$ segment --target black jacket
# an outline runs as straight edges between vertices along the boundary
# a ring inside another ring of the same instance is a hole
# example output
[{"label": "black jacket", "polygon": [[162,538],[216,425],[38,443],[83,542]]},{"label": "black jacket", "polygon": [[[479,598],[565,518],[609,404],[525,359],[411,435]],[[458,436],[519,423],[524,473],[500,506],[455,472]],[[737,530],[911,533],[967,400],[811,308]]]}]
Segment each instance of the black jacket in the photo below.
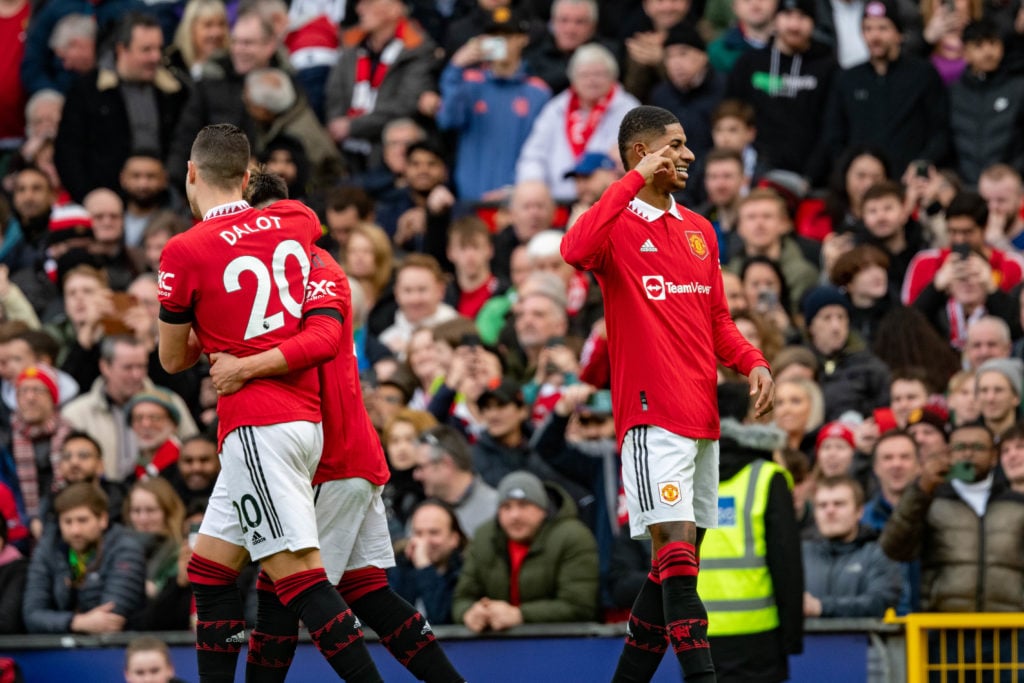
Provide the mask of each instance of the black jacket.
[{"label": "black jacket", "polygon": [[899,175],[914,159],[927,159],[939,165],[946,160],[949,151],[948,114],[949,108],[947,92],[933,66],[929,62],[910,55],[903,54],[889,64],[887,74],[879,75],[869,61],[839,72],[835,78],[826,115],[824,131],[830,154],[836,158],[852,144],[872,144],[886,150],[892,171]]},{"label": "black jacket", "polygon": [[973,75],[968,69],[958,81],[950,85],[950,122],[952,141],[957,160],[957,169],[961,178],[970,185],[976,184],[981,172],[994,163],[1008,163],[1019,172],[1024,171],[1024,77],[1010,74],[1003,69],[986,76]]},{"label": "black jacket", "polygon": [[845,346],[836,353],[826,357],[819,353],[812,344],[811,348],[823,369],[821,385],[825,401],[825,421],[833,421],[850,409],[864,416],[870,415],[874,409],[889,405],[890,372],[888,367],[867,348],[859,336],[851,332]]},{"label": "black jacket", "polygon": [[[134,150],[130,123],[119,77],[113,70],[101,69],[75,80],[68,93],[55,144],[55,162],[63,184],[76,202],[81,203],[88,192],[99,187],[120,189],[119,175],[125,161]],[[153,85],[159,117],[160,155],[165,159],[170,148],[172,134],[188,95],[186,87],[167,70],[159,69]],[[180,174],[170,176],[176,179],[184,176],[183,166]]]},{"label": "black jacket", "polygon": [[713,147],[711,132],[711,117],[726,92],[726,77],[709,65],[706,75],[700,85],[687,91],[680,90],[667,80],[659,82],[651,90],[649,98],[650,104],[664,108],[676,115],[687,134],[687,145],[698,159],[704,157]]},{"label": "black jacket", "polygon": [[813,43],[807,51],[798,55],[784,55],[773,45],[747,52],[739,57],[729,75],[725,97],[745,101],[755,108],[758,137],[757,146],[777,167],[799,173],[822,181],[827,164],[821,135],[825,110],[833,78],[838,69],[832,50],[820,43]]}]

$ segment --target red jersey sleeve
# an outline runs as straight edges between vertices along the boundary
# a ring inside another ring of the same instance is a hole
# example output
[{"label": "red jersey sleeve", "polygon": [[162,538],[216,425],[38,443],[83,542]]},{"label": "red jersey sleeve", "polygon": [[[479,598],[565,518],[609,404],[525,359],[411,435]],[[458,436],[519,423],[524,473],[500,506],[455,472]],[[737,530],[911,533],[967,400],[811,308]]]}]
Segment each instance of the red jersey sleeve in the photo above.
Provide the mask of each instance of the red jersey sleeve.
[{"label": "red jersey sleeve", "polygon": [[198,274],[196,268],[189,267],[190,259],[182,234],[173,238],[167,243],[161,253],[158,277],[158,299],[161,306],[160,319],[170,324],[181,324],[193,321],[193,307],[198,288],[196,278]]},{"label": "red jersey sleeve", "polygon": [[284,356],[290,370],[306,369],[320,364],[336,356],[343,341],[343,323],[351,308],[350,291],[341,280],[345,277],[343,272],[326,251],[315,247],[310,256],[311,269],[303,303],[303,327],[298,334],[281,344],[279,348]]},{"label": "red jersey sleeve", "polygon": [[602,270],[605,259],[610,252],[610,242],[609,237],[617,219],[644,185],[645,181],[640,173],[633,170],[617,181],[611,184],[598,201],[578,218],[575,224],[569,228],[561,243],[561,253],[564,260],[578,269],[589,270]]}]

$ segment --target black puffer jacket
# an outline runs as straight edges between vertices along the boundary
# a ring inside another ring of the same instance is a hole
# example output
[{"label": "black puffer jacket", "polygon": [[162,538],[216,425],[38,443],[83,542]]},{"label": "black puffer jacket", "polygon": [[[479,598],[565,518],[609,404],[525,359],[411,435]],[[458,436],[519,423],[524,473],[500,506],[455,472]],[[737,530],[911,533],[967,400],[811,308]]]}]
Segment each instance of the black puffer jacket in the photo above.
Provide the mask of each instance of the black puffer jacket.
[{"label": "black puffer jacket", "polygon": [[957,159],[957,169],[961,178],[968,184],[975,185],[983,169],[995,163],[1006,163],[1020,170],[1024,167],[1024,77],[1010,74],[1001,69],[991,74],[979,76],[966,71],[961,78],[950,86],[951,132],[953,146]]}]

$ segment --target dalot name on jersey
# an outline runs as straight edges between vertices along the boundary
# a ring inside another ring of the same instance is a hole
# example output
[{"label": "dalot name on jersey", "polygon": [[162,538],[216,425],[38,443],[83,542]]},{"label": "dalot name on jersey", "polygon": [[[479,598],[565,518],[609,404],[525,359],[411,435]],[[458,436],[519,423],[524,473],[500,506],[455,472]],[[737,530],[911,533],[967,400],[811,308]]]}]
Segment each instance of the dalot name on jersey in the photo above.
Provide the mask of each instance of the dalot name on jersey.
[{"label": "dalot name on jersey", "polygon": [[248,234],[252,234],[271,229],[281,229],[281,220],[279,217],[270,215],[261,215],[254,221],[254,225],[251,225],[247,222],[240,225],[234,225],[228,230],[223,230],[219,234],[230,246],[234,246],[238,241]]}]

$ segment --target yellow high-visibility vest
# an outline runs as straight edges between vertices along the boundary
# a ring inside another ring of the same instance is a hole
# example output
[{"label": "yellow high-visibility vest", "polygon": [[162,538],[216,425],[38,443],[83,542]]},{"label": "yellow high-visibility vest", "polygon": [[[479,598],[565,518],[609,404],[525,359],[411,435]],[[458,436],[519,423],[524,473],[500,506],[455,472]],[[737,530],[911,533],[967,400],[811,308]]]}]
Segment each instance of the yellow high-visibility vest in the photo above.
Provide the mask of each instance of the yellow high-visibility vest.
[{"label": "yellow high-visibility vest", "polygon": [[708,635],[712,637],[760,633],[776,628],[779,622],[772,581],[766,564],[765,513],[771,480],[776,473],[783,473],[792,487],[790,473],[771,461],[758,459],[746,466],[732,478],[719,484],[719,513],[718,528],[708,530],[701,546],[698,590],[709,614]]}]

